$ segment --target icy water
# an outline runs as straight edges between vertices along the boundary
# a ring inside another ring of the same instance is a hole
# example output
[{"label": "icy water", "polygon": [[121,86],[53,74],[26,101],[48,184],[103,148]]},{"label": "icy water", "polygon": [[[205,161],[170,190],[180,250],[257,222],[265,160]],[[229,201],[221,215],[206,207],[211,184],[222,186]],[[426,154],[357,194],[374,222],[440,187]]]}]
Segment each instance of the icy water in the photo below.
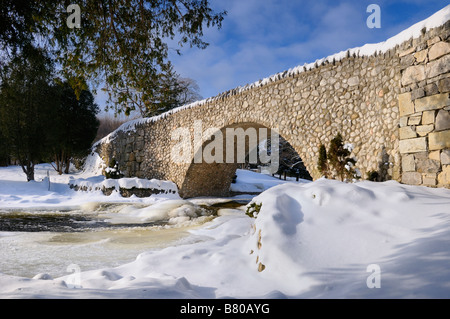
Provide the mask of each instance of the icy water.
[{"label": "icy water", "polygon": [[231,202],[208,205],[197,205],[176,201],[156,207],[132,204],[98,204],[73,210],[7,211],[0,211],[0,272],[5,274],[31,278],[38,274],[46,273],[55,278],[73,273],[73,264],[81,271],[85,271],[118,266],[133,261],[140,253],[149,250],[190,243],[207,239],[192,235],[188,231],[214,219],[221,208],[231,209],[238,208],[244,203]]},{"label": "icy water", "polygon": [[103,228],[114,228],[119,229],[125,227],[129,228],[134,226],[147,227],[167,224],[165,221],[133,224],[134,223],[112,224],[97,214],[72,213],[71,211],[43,211],[33,212],[11,211],[9,212],[3,212],[0,216],[0,231],[17,232],[41,232],[45,231],[52,232],[76,232],[91,231]]}]

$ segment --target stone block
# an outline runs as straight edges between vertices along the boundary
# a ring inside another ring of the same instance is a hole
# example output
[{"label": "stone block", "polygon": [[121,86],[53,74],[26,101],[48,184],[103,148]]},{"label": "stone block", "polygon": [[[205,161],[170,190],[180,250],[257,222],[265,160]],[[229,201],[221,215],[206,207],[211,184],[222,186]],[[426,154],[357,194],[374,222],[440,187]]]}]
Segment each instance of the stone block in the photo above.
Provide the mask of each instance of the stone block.
[{"label": "stone block", "polygon": [[[426,67],[426,74],[427,78],[432,78],[450,71],[450,55],[447,55],[439,59],[428,63]],[[408,83],[406,85],[415,82],[411,80],[415,77],[411,75],[405,78],[405,82],[412,81]],[[403,76],[402,78],[402,85],[403,83]]]},{"label": "stone block", "polygon": [[400,58],[400,62],[403,67],[413,66],[416,61],[415,57],[412,55],[407,55],[405,56]]},{"label": "stone block", "polygon": [[[404,86],[408,85],[412,83],[419,82],[425,79],[426,78],[425,73],[425,67],[422,65],[418,65],[416,66],[411,66],[407,68],[404,70],[401,81],[402,85]],[[437,71],[433,68],[433,73]],[[440,68],[436,66],[435,68]]]},{"label": "stone block", "polygon": [[436,178],[436,174],[424,174],[422,178],[422,184],[426,186],[436,186],[437,184]]},{"label": "stone block", "polygon": [[433,151],[429,153],[429,159],[436,160],[436,161],[440,161],[440,152],[438,149],[437,151]]},{"label": "stone block", "polygon": [[349,78],[347,82],[348,85],[350,86],[354,86],[359,85],[359,78],[358,76],[354,76],[354,77]]},{"label": "stone block", "polygon": [[[428,135],[429,143],[429,149],[432,150],[438,150],[450,148],[450,130],[445,130],[447,131],[433,132]],[[404,140],[407,141],[409,140]]]},{"label": "stone block", "polygon": [[425,49],[425,50],[420,51],[414,54],[414,56],[416,60],[416,62],[420,63],[425,61],[427,57],[427,52],[429,51]]},{"label": "stone block", "polygon": [[422,122],[421,120],[422,125],[433,124],[435,119],[435,111],[433,110],[431,111],[424,111],[422,115]]},{"label": "stone block", "polygon": [[133,149],[132,144],[127,144],[125,148],[125,152],[127,153],[131,153]]},{"label": "stone block", "polygon": [[438,94],[421,98],[415,100],[415,108],[416,112],[421,112],[429,110],[441,109],[445,106],[450,105],[450,101],[449,94],[445,93],[443,94]]},{"label": "stone block", "polygon": [[449,53],[450,53],[450,43],[445,42],[441,41],[436,43],[429,49],[428,56],[430,61],[441,57]]},{"label": "stone block", "polygon": [[401,154],[410,153],[414,153],[427,151],[427,146],[426,137],[419,137],[421,138],[416,138],[404,140],[400,140],[399,143],[399,150]]},{"label": "stone block", "polygon": [[411,97],[411,92],[407,92],[398,95],[399,108],[400,116],[404,116],[407,115],[412,114],[415,112],[414,108],[414,104]]},{"label": "stone block", "polygon": [[418,125],[422,122],[421,121],[422,116],[420,115],[418,116],[413,116],[409,117],[408,121],[408,125]]},{"label": "stone block", "polygon": [[446,78],[439,80],[438,84],[438,88],[440,93],[445,93],[450,91],[450,78]]},{"label": "stone block", "polygon": [[438,94],[439,92],[438,86],[434,83],[431,83],[427,85],[424,87],[425,96],[426,95],[428,96]]},{"label": "stone block", "polygon": [[415,52],[416,51],[416,47],[414,46],[401,52],[399,52],[399,56],[400,58],[408,55]]},{"label": "stone block", "polygon": [[442,109],[437,113],[435,125],[436,127],[435,131],[441,131],[450,129],[450,115],[449,111],[446,111]]},{"label": "stone block", "polygon": [[414,154],[414,156],[416,163],[419,161],[424,161],[428,159],[429,157],[429,152],[423,151],[425,152],[419,152]]},{"label": "stone block", "polygon": [[425,92],[424,88],[420,88],[413,90],[411,93],[411,99],[414,100],[425,96]]},{"label": "stone block", "polygon": [[407,126],[408,122],[408,117],[401,117],[399,120],[399,125],[400,127],[404,127]]},{"label": "stone block", "polygon": [[440,170],[440,161],[438,161],[431,159],[427,159],[423,160],[417,160],[416,163],[416,171],[422,173],[438,173]]},{"label": "stone block", "polygon": [[421,185],[422,183],[422,174],[417,172],[404,172],[402,175],[402,180],[400,181],[404,184],[413,185]]},{"label": "stone block", "polygon": [[443,150],[440,155],[440,160],[442,165],[450,165],[450,149],[445,149],[447,150]]},{"label": "stone block", "polygon": [[415,164],[414,155],[410,154],[408,155],[404,155],[403,154],[401,164],[402,162],[402,171],[405,172],[414,172],[416,171]]},{"label": "stone block", "polygon": [[439,186],[450,187],[450,165],[443,165],[442,170],[442,171],[438,176],[438,184]]},{"label": "stone block", "polygon": [[434,127],[434,125],[433,124],[429,124],[427,125],[422,125],[416,126],[416,131],[419,136],[425,136],[429,133],[433,131]]},{"label": "stone block", "polygon": [[135,141],[134,148],[135,150],[139,151],[143,149],[144,147],[144,141],[137,141],[136,143]]},{"label": "stone block", "polygon": [[410,126],[404,126],[406,127],[401,127],[399,130],[399,136],[401,140],[406,139],[414,138],[418,136],[417,135],[414,129]]},{"label": "stone block", "polygon": [[428,40],[427,41],[427,45],[429,46],[433,45],[433,44],[438,42],[441,41],[440,37],[438,36],[436,36]]}]

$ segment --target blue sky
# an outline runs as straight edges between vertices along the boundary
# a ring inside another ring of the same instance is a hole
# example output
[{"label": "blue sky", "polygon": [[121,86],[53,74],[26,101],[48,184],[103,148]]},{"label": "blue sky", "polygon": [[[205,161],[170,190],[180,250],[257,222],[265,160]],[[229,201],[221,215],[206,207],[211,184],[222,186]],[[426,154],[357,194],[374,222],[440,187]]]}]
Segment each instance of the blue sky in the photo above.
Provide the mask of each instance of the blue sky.
[{"label": "blue sky", "polygon": [[[171,59],[177,72],[182,76],[196,80],[205,99],[241,85],[254,82],[271,75],[305,63],[313,62],[318,59],[350,48],[383,41],[431,15],[449,4],[448,0],[397,0],[341,1],[319,0],[212,0],[211,5],[217,11],[225,10],[229,12],[225,18],[222,29],[206,29],[204,40],[211,44],[206,50],[187,47],[182,49],[182,55],[171,54]],[[366,12],[367,6],[372,3],[381,6],[381,29],[369,29],[366,24],[367,17],[371,14]]]}]

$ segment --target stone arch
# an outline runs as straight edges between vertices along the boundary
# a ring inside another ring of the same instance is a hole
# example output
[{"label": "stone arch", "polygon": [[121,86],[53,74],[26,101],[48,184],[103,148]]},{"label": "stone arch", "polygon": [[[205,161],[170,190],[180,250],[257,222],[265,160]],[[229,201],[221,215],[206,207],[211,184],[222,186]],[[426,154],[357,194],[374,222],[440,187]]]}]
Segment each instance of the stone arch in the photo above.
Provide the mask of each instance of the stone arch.
[{"label": "stone arch", "polygon": [[[230,186],[235,173],[242,163],[242,157],[238,158],[242,145],[238,139],[233,135],[232,145],[227,147],[227,142],[230,143],[230,132],[239,133],[244,133],[244,145],[245,149],[244,160],[252,151],[257,153],[252,142],[253,136],[250,135],[256,131],[256,139],[258,143],[267,137],[271,137],[273,132],[277,136],[282,136],[279,132],[262,124],[253,121],[249,122],[233,123],[210,131],[207,137],[199,148],[197,148],[191,161],[186,170],[184,178],[179,189],[180,195],[184,198],[189,198],[199,196],[228,196],[230,193]],[[222,162],[218,161],[205,161],[205,157],[211,154],[216,155],[224,160]],[[213,142],[218,147],[219,142],[215,137],[222,137],[221,144],[222,148],[213,146]],[[232,149],[233,161],[229,161],[230,157],[230,149]],[[209,150],[217,150],[222,151],[221,155]],[[201,152],[203,156],[201,163],[199,162],[200,156]],[[300,155],[294,146],[295,151]],[[197,155],[197,163],[195,159]],[[227,161],[227,154],[229,157]],[[272,157],[272,160],[276,158]]]}]

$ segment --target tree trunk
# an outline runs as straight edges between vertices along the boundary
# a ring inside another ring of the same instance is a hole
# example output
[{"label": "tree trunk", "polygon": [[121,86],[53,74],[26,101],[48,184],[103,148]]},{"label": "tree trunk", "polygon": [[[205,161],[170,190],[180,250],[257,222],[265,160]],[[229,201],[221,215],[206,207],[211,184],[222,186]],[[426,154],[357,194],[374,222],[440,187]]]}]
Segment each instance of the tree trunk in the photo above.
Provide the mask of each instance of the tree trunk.
[{"label": "tree trunk", "polygon": [[26,173],[27,177],[27,181],[30,182],[28,181],[33,181],[35,180],[34,175],[34,167],[30,168],[29,169]]},{"label": "tree trunk", "polygon": [[21,163],[21,166],[23,171],[26,175],[27,179],[27,182],[36,180],[35,179],[34,176],[34,164],[31,162],[30,162],[26,164],[25,165]]},{"label": "tree trunk", "polygon": [[61,154],[62,153],[56,153],[55,156],[55,162],[56,166],[55,170],[57,171],[59,175],[62,175],[63,171],[63,158]]},{"label": "tree trunk", "polygon": [[70,161],[71,157],[70,156],[66,156],[65,161],[65,170],[64,172],[65,174],[69,174],[70,165]]}]

